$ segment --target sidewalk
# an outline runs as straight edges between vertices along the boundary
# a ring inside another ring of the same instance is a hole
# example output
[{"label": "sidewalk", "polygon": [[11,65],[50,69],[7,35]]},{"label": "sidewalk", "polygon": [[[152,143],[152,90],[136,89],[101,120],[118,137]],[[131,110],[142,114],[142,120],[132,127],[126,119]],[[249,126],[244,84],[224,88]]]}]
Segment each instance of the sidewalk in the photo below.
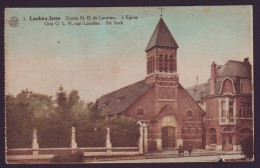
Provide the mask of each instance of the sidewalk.
[{"label": "sidewalk", "polygon": [[[190,157],[205,156],[228,155],[232,155],[236,154],[236,155],[241,153],[241,151],[217,151],[211,150],[197,149],[193,149],[193,150]],[[160,158],[175,157],[179,157],[178,150],[176,149],[172,150],[165,150],[161,152],[158,152],[148,153],[143,156],[146,158]],[[184,157],[189,156],[188,151],[185,150],[184,152],[184,156],[181,157]]]},{"label": "sidewalk", "polygon": [[175,158],[192,157],[211,156],[219,156],[221,155],[229,158],[233,156],[237,156],[236,157],[240,156],[241,152],[242,151],[215,151],[211,150],[195,149],[192,152],[190,157],[187,151],[185,151],[184,156],[179,157],[178,150],[176,149],[173,150],[165,150],[161,152],[150,152],[146,154],[142,155],[126,156],[113,156],[88,158],[84,159],[86,162],[96,161],[103,161],[130,160],[152,159],[167,158]]}]

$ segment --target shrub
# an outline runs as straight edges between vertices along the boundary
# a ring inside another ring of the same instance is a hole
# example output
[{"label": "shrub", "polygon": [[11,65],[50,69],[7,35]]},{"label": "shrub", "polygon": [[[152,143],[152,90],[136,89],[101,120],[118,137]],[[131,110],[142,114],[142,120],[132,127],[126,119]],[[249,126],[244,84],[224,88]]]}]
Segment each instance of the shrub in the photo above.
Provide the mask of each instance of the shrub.
[{"label": "shrub", "polygon": [[71,138],[71,127],[68,123],[68,122],[55,118],[56,117],[55,115],[51,115],[51,117],[40,120],[37,128],[38,140],[39,145],[40,143],[40,148],[55,148],[68,147],[70,146]]},{"label": "shrub", "polygon": [[110,132],[111,142],[113,147],[135,147],[138,145],[139,131],[139,126],[135,120],[124,118],[118,118],[120,119],[115,119],[111,121],[110,126]]},{"label": "shrub", "polygon": [[248,158],[252,158],[253,156],[253,139],[252,135],[249,136],[241,140],[240,142],[243,154]]},{"label": "shrub", "polygon": [[76,138],[78,146],[79,147],[103,147],[105,146],[106,136],[106,132],[107,134],[106,128],[103,123],[99,123],[98,122],[94,123],[90,123],[78,124],[79,125],[75,128],[77,129],[76,134]]},{"label": "shrub", "polygon": [[67,153],[63,154],[54,155],[52,159],[51,158],[51,162],[59,163],[66,162],[80,162],[82,161],[84,157],[84,153],[80,151],[76,151],[76,152]]}]

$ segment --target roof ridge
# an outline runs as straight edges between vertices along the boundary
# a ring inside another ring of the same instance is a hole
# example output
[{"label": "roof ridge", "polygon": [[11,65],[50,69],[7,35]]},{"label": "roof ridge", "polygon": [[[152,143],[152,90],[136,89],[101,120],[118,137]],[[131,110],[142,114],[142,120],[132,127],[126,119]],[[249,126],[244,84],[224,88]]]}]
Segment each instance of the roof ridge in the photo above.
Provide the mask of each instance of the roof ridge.
[{"label": "roof ridge", "polygon": [[158,26],[160,27],[162,23],[163,22],[164,22],[162,18],[161,17],[158,23],[159,24],[156,26],[157,32],[157,36],[156,37],[155,44],[157,44],[157,42],[159,38],[158,39],[159,33],[159,27],[157,30],[157,27]]},{"label": "roof ridge", "polygon": [[194,100],[192,101],[196,104],[195,105],[196,106],[200,109],[202,110],[204,116],[205,114],[206,116],[206,112],[196,103],[194,102],[196,101],[192,98],[192,97],[184,87],[179,83],[179,87],[184,90],[184,93],[192,100]]},{"label": "roof ridge", "polygon": [[217,77],[232,76],[244,77],[251,76],[250,64],[246,63],[248,62],[233,60],[228,60],[219,70],[218,68],[217,74],[218,72]]},{"label": "roof ridge", "polygon": [[185,88],[185,89],[189,89],[195,87],[202,86],[203,85],[207,85],[207,82],[206,82],[204,83],[203,83],[196,85]]},{"label": "roof ridge", "polygon": [[[138,99],[139,99],[141,95],[145,93],[148,89],[150,89],[152,85],[151,84],[147,84],[146,85],[145,80],[142,80],[124,87],[114,91],[102,96],[98,99],[99,101],[99,105],[98,107],[101,111],[101,115],[110,114],[116,114],[126,110],[126,109]],[[127,96],[125,98],[121,99],[119,98],[123,96]],[[111,102],[106,105],[105,103],[107,102],[109,101]]]},{"label": "roof ridge", "polygon": [[118,91],[121,90],[122,90],[130,86],[134,85],[138,83],[140,83],[146,80],[144,80],[143,78],[143,80],[130,84],[126,86],[113,91],[106,94],[102,95],[99,99],[102,97],[112,94],[113,94]]},{"label": "roof ridge", "polygon": [[229,62],[233,62],[242,63],[246,63],[243,61],[231,60],[226,61]]}]

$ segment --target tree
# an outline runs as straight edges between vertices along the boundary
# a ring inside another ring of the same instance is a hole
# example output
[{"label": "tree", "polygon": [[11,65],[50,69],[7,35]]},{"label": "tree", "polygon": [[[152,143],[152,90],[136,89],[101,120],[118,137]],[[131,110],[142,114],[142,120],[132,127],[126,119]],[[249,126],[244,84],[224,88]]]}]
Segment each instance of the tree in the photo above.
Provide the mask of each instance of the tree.
[{"label": "tree", "polygon": [[56,94],[56,101],[57,105],[56,112],[60,114],[59,115],[65,119],[69,118],[68,100],[68,99],[67,95],[62,86],[60,86],[58,92]]},{"label": "tree", "polygon": [[105,146],[106,127],[105,123],[99,115],[98,112],[98,102],[85,104],[85,102],[81,100],[77,90],[72,90],[68,95],[62,86],[57,90],[56,99],[53,100],[51,96],[26,91],[22,91],[16,96],[10,95],[6,95],[6,104],[7,142],[7,148],[24,148],[31,147],[32,143],[32,132],[35,127],[38,131],[38,141],[41,148],[46,147],[69,147],[71,139],[71,126],[77,127],[76,128],[77,143],[82,146]]},{"label": "tree", "polygon": [[56,95],[56,100],[57,106],[55,110],[55,113],[46,118],[42,118],[42,122],[39,122],[42,127],[39,127],[40,146],[45,147],[69,147],[71,138],[71,127],[75,126],[78,133],[78,127],[82,127],[88,120],[89,116],[89,111],[86,106],[84,102],[80,100],[80,97],[77,90],[73,90],[68,94],[64,91],[63,87],[60,87]]},{"label": "tree", "polygon": [[240,142],[243,153],[247,158],[252,158],[253,156],[253,137],[254,136],[250,135],[249,136],[241,140]]},{"label": "tree", "polygon": [[99,108],[98,110],[99,102],[97,99],[95,103],[91,102],[88,103],[87,106],[90,111],[90,119],[93,120],[102,120],[105,118],[101,116],[100,113]]},{"label": "tree", "polygon": [[55,109],[55,113],[54,113],[47,117],[41,119],[39,123],[40,127],[38,127],[39,141],[40,147],[69,147],[70,145],[71,132],[72,122],[70,110],[69,105],[69,100],[67,94],[64,90],[62,86],[61,86],[57,92],[55,101],[57,105]]},{"label": "tree", "polygon": [[6,95],[6,112],[7,134],[7,148],[20,148],[31,147],[32,139],[32,132],[34,128],[39,126],[39,121],[42,117],[54,112],[54,110],[50,96],[35,93],[22,90],[16,97],[12,95]]},{"label": "tree", "polygon": [[73,122],[73,126],[77,125],[77,123],[84,119],[84,120],[88,120],[90,116],[90,111],[87,107],[87,106],[84,101],[80,100],[80,96],[78,95],[78,91],[76,90],[72,90],[69,95],[68,107],[70,111],[71,115],[70,115]]},{"label": "tree", "polygon": [[39,94],[35,93],[30,95],[30,107],[29,107],[32,112],[33,110],[33,116],[35,120],[34,126],[35,125],[37,125],[39,119],[47,117],[52,114],[55,113],[55,109],[53,103],[52,97],[51,97],[47,95]]},{"label": "tree", "polygon": [[24,95],[20,94],[16,97],[15,97],[11,95],[7,95],[6,98],[6,115],[7,131],[6,129],[7,135],[7,147],[10,148],[26,148],[31,146],[32,140],[32,121],[33,115],[32,111],[29,110],[29,102],[28,98]]}]

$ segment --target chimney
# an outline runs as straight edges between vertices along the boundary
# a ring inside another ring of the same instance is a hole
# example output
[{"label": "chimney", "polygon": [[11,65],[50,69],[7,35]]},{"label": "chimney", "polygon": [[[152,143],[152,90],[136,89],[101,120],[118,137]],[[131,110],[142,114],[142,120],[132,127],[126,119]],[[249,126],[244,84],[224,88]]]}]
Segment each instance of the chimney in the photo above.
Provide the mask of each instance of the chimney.
[{"label": "chimney", "polygon": [[196,86],[195,84],[193,91],[194,93],[194,97],[196,95],[198,88],[197,84]]},{"label": "chimney", "polygon": [[216,65],[214,61],[211,65],[211,78],[209,80],[209,95],[214,95],[215,91],[215,81],[217,74],[218,67],[217,64]]},{"label": "chimney", "polygon": [[224,65],[219,65],[218,64],[217,69],[219,69]]},{"label": "chimney", "polygon": [[217,68],[218,70],[217,63],[216,65],[214,61],[211,65],[211,79],[215,79],[217,74]]},{"label": "chimney", "polygon": [[250,64],[249,59],[250,58],[244,58],[244,63],[245,63],[249,65]]}]

